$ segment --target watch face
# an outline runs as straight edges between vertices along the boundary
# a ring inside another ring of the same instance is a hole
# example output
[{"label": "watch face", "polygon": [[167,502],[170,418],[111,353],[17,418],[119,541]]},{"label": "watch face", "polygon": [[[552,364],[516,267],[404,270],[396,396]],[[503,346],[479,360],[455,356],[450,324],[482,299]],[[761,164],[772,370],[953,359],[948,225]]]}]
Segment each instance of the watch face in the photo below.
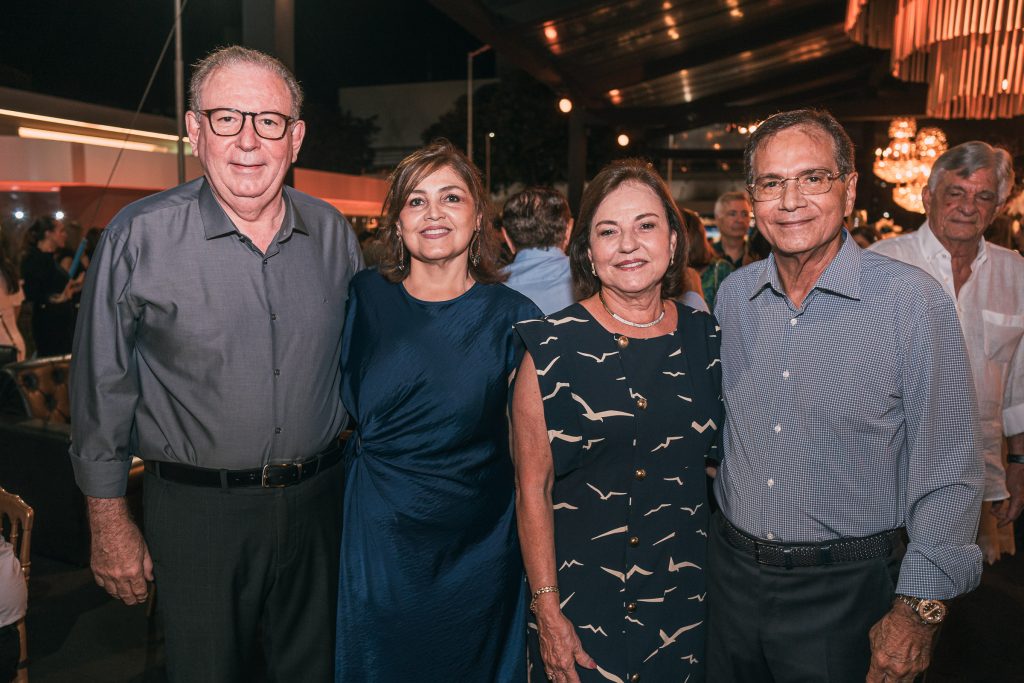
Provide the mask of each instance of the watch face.
[{"label": "watch face", "polygon": [[927,599],[920,602],[917,609],[918,614],[925,623],[932,624],[937,624],[943,621],[946,614],[946,607],[941,601],[935,600]]}]

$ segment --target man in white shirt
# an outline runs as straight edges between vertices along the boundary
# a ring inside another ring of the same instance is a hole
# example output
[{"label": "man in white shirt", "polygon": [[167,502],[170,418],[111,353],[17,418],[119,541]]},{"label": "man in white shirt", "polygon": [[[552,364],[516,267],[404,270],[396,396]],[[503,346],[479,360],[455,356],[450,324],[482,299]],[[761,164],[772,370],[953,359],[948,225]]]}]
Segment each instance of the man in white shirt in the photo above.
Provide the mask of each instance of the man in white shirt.
[{"label": "man in white shirt", "polygon": [[[980,426],[979,442],[985,459],[985,488],[979,542],[988,562],[995,562],[1004,550],[1012,553],[1012,536],[1004,532],[1002,544],[996,529],[1015,521],[1024,506],[1024,259],[1017,253],[986,242],[981,236],[1005,204],[1015,178],[1010,154],[980,141],[971,141],[950,149],[936,161],[922,196],[928,219],[915,233],[874,243],[870,249],[921,268],[938,280],[955,300],[970,359],[979,404]],[[1003,456],[1004,434],[1008,447],[1007,460]]]}]

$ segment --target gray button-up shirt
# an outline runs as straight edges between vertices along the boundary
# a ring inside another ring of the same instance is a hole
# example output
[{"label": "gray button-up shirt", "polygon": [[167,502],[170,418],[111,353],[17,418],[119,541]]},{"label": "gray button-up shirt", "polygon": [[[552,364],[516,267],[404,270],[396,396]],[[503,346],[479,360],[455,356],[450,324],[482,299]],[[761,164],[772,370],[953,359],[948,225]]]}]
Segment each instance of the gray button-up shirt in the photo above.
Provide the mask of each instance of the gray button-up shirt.
[{"label": "gray button-up shirt", "polygon": [[328,204],[285,187],[286,218],[264,255],[235,228],[202,178],[126,206],[105,230],[90,265],[81,303],[71,365],[72,461],[79,486],[88,497],[118,497],[125,492],[131,456],[211,468],[242,469],[305,459],[327,447],[348,419],[339,397],[341,337],[349,278],[363,266],[357,241],[347,220]]},{"label": "gray button-up shirt", "polygon": [[934,280],[918,269],[861,249],[846,234],[841,249],[798,309],[786,295],[778,276],[774,256],[730,274],[718,292],[716,311],[722,334],[723,389],[726,408],[723,463],[714,486],[723,513],[734,525],[761,539],[794,543],[809,543],[870,535],[906,525],[909,540],[896,591],[923,598],[947,599],[975,588],[981,576],[981,553],[975,542],[981,499],[982,461],[975,447],[977,410],[968,360],[953,303]]}]

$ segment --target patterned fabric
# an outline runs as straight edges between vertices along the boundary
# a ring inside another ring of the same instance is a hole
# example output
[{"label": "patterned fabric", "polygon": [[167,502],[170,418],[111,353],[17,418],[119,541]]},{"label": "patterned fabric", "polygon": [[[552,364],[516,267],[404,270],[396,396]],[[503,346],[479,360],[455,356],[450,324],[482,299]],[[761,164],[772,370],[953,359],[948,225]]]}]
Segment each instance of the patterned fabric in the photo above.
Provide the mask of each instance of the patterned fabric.
[{"label": "patterned fabric", "polygon": [[515,522],[513,466],[509,452],[506,412],[509,378],[521,361],[523,350],[511,328],[516,321],[541,315],[539,309],[524,296],[502,285],[475,285],[455,300],[422,302],[371,269],[353,277],[342,345],[342,399],[359,426],[347,446],[335,676],[338,682],[410,683],[520,683],[525,677],[526,590]]},{"label": "patterned fabric", "polygon": [[[676,332],[651,339],[621,338],[606,331],[583,306],[576,304],[541,321],[525,321],[515,325],[536,365],[556,474],[554,489],[555,551],[563,613],[575,626],[584,648],[600,665],[597,671],[579,669],[581,681],[627,681],[636,673],[645,681],[701,681],[704,677],[705,565],[708,513],[704,458],[715,452],[722,415],[718,330],[712,317],[677,304],[679,323]],[[540,659],[535,623],[530,626],[531,681],[546,679]]]},{"label": "patterned fabric", "polygon": [[716,295],[721,283],[735,268],[729,260],[724,258],[719,258],[708,265],[701,274],[701,283],[705,301],[710,309],[714,308]]},{"label": "patterned fabric", "polygon": [[719,290],[716,311],[722,326],[723,389],[728,417],[724,432],[724,457],[714,490],[725,517],[744,532],[763,539],[797,543],[865,536],[906,525],[910,540],[896,591],[925,598],[947,599],[977,587],[981,571],[981,554],[974,542],[981,498],[982,462],[975,448],[977,413],[967,357],[952,301],[934,280],[916,268],[861,249],[845,234],[843,246],[799,308],[791,304],[780,283],[774,257],[731,274]]}]

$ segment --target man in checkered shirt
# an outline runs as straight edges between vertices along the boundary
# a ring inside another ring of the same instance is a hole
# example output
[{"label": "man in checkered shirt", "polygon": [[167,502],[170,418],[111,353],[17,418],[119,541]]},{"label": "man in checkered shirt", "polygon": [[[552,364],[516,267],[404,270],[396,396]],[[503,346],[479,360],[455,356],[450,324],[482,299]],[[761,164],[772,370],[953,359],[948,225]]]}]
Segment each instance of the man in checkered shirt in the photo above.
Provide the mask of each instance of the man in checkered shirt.
[{"label": "man in checkered shirt", "polygon": [[937,626],[946,614],[944,601],[978,586],[982,556],[975,542],[981,499],[983,464],[976,448],[977,408],[964,342],[952,301],[939,284],[917,268],[860,249],[843,228],[843,218],[853,210],[856,188],[852,141],[831,115],[811,109],[773,115],[751,134],[745,154],[747,179],[758,227],[772,245],[772,256],[729,275],[720,289],[715,307],[722,334],[723,391],[727,410],[723,460],[714,488],[721,507],[710,529],[708,681],[910,681],[928,666]]}]

